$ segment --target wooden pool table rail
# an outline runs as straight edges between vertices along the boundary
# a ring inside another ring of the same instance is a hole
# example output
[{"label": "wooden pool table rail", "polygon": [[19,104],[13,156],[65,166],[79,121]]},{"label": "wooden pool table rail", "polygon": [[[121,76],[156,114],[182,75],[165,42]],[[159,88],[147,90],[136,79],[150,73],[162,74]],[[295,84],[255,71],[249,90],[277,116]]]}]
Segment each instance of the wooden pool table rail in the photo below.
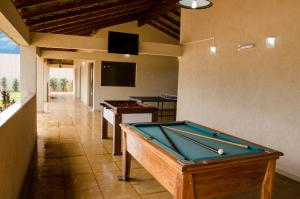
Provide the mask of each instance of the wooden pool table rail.
[{"label": "wooden pool table rail", "polygon": [[261,199],[270,199],[272,194],[276,161],[282,153],[272,150],[256,154],[252,154],[239,157],[225,158],[207,161],[201,161],[194,164],[181,164],[177,157],[168,152],[147,138],[144,137],[126,124],[121,124],[123,135],[123,162],[122,175],[125,180],[130,178],[130,161],[132,156],[160,183],[177,199],[186,199],[207,198],[221,196],[231,194],[240,191],[245,191],[254,187],[262,187]]}]

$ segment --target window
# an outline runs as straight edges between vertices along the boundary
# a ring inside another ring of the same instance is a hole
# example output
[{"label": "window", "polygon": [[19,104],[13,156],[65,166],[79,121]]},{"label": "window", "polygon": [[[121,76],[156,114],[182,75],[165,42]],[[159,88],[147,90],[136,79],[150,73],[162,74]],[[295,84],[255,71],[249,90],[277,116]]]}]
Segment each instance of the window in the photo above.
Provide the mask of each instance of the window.
[{"label": "window", "polygon": [[1,90],[0,97],[0,112],[4,111],[7,108],[15,102],[18,102],[20,99],[20,47],[16,44],[8,37],[2,32],[0,32],[0,92]]},{"label": "window", "polygon": [[102,62],[101,79],[101,86],[116,86],[131,87],[135,87],[136,71],[136,63],[122,62],[115,62],[104,61]]}]

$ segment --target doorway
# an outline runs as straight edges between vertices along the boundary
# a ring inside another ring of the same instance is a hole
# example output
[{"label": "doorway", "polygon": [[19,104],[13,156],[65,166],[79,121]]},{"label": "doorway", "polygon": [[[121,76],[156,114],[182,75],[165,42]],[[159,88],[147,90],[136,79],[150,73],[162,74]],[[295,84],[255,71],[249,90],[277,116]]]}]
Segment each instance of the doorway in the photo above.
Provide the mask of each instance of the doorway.
[{"label": "doorway", "polygon": [[88,83],[89,81],[88,85],[89,84],[88,88],[90,89],[88,91],[89,95],[88,93],[89,99],[89,106],[93,108],[93,96],[94,88],[93,90],[94,74],[94,64],[92,61],[90,64],[89,62],[88,69],[88,75],[89,79]]}]

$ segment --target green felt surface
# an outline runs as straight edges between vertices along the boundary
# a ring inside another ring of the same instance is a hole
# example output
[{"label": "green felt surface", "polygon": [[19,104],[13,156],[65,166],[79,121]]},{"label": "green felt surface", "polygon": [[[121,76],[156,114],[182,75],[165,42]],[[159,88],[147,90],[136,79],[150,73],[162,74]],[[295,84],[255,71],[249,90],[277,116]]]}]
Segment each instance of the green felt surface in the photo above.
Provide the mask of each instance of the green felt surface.
[{"label": "green felt surface", "polygon": [[189,122],[175,122],[171,123],[160,123],[160,125],[178,129],[194,133],[212,137],[250,146],[247,149],[216,141],[191,135],[184,135],[216,149],[223,149],[225,153],[222,155],[220,155],[194,143],[187,139],[183,138],[180,134],[168,129],[164,128],[164,130],[167,135],[172,141],[176,146],[178,153],[162,132],[158,124],[153,123],[137,124],[131,124],[130,126],[135,129],[144,136],[151,138],[157,144],[158,144],[167,151],[178,157],[180,159],[184,159],[190,161],[210,160],[213,159],[229,157],[240,156],[247,154],[259,153],[264,152],[264,149],[253,145],[247,142],[222,134],[218,134],[212,131],[203,128],[199,126]]}]

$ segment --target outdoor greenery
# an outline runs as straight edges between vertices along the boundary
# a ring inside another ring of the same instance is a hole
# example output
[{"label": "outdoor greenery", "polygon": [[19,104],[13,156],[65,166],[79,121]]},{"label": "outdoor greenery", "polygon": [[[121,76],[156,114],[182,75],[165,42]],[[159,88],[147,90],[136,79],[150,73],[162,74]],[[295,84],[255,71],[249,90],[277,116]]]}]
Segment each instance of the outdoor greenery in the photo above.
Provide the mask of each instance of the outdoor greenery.
[{"label": "outdoor greenery", "polygon": [[10,88],[14,91],[10,91],[10,90],[7,85],[7,79],[6,77],[2,77],[0,80],[0,91],[1,89],[0,98],[0,112],[1,112],[17,101],[21,100],[20,99],[19,85],[19,81],[20,80],[16,79],[12,82],[12,88]]},{"label": "outdoor greenery", "polygon": [[4,108],[4,109],[8,107],[12,104],[15,103],[15,100],[11,99],[10,94],[9,92],[4,90],[4,91],[1,92],[2,97],[1,102],[1,103]]},{"label": "outdoor greenery", "polygon": [[60,78],[60,83],[62,91],[65,92],[66,90],[66,88],[68,81],[66,78],[62,78],[61,80]]},{"label": "outdoor greenery", "polygon": [[50,87],[54,90],[52,91],[56,91],[56,90],[58,86],[58,80],[55,78],[51,78],[50,81]]},{"label": "outdoor greenery", "polygon": [[19,80],[16,78],[15,80],[14,78],[13,85],[12,87],[14,92],[18,92],[19,90]]},{"label": "outdoor greenery", "polygon": [[7,90],[7,78],[6,77],[2,77],[1,80],[1,88],[3,91]]}]

